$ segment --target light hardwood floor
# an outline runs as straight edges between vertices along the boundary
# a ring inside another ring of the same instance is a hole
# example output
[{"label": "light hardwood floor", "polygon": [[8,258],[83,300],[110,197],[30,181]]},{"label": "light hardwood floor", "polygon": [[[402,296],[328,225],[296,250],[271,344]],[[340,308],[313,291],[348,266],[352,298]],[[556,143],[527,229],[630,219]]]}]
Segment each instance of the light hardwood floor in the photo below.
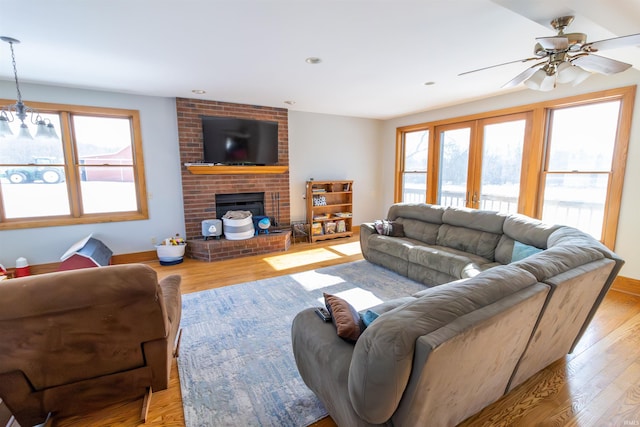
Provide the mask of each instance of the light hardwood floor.
[{"label": "light hardwood floor", "polygon": [[[617,291],[610,291],[574,353],[548,367],[501,399],[462,423],[461,426],[629,426],[640,425],[640,298]],[[161,278],[173,273],[182,275],[182,291],[188,293],[312,269],[362,259],[357,237],[310,244],[304,243],[296,244],[287,252],[209,263],[188,259],[176,266],[164,267],[155,261],[146,263],[155,268]],[[177,367],[173,361],[170,384],[167,390],[154,392],[146,426],[185,426]],[[94,413],[55,421],[55,426],[139,426],[142,399],[114,406]],[[313,425],[316,427],[332,427],[336,424],[328,417]]]}]

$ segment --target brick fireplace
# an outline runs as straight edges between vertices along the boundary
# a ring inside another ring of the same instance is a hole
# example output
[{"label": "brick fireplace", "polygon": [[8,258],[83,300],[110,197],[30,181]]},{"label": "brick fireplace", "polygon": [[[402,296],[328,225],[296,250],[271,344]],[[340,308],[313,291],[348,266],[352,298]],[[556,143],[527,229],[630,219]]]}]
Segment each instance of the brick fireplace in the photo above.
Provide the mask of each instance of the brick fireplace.
[{"label": "brick fireplace", "polygon": [[[290,206],[289,173],[268,174],[206,175],[191,173],[183,164],[202,162],[203,156],[201,116],[217,116],[245,118],[278,122],[278,165],[289,166],[288,135],[288,114],[287,109],[182,98],[176,100],[183,196],[186,236],[187,240],[203,240],[201,233],[201,220],[216,218],[216,195],[238,193],[264,193],[264,211],[266,216],[277,217],[280,226],[290,225]],[[235,251],[240,251],[242,255],[265,253],[261,247],[254,242],[248,243],[258,238],[246,240],[247,249],[235,247],[238,243],[234,242]],[[269,243],[265,245],[270,253],[277,249],[273,241],[279,235],[273,234]],[[213,246],[221,243],[209,240]],[[289,237],[281,233],[282,240]],[[218,248],[218,253],[226,250]]]}]

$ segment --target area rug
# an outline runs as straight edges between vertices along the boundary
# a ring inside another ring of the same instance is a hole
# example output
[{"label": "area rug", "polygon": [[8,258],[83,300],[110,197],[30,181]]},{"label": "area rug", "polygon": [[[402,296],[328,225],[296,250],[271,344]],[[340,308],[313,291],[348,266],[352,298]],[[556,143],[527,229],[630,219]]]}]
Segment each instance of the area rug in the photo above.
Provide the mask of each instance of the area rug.
[{"label": "area rug", "polygon": [[297,371],[291,345],[291,323],[296,314],[306,308],[322,305],[322,293],[326,292],[342,296],[360,310],[397,297],[409,295],[424,288],[424,286],[366,261],[357,261],[351,263],[189,294],[183,295],[182,338],[178,363],[186,426],[262,426],[295,427],[308,425],[326,416],[327,412],[315,395],[306,387]]}]

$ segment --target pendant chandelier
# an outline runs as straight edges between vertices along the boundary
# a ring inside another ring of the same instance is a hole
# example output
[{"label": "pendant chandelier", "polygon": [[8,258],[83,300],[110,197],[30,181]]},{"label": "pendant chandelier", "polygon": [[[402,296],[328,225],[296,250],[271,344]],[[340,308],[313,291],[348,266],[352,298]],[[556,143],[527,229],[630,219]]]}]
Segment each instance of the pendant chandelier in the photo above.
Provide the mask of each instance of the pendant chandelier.
[{"label": "pendant chandelier", "polygon": [[13,69],[17,95],[17,100],[15,104],[3,106],[0,107],[0,137],[4,137],[14,135],[8,123],[15,121],[16,117],[21,121],[19,132],[17,139],[33,139],[25,121],[28,119],[31,123],[37,126],[35,138],[59,138],[53,125],[50,120],[44,118],[34,109],[25,105],[22,100],[22,95],[20,90],[14,51],[14,44],[20,43],[20,40],[5,36],[0,36],[0,40],[4,41],[10,45]]}]

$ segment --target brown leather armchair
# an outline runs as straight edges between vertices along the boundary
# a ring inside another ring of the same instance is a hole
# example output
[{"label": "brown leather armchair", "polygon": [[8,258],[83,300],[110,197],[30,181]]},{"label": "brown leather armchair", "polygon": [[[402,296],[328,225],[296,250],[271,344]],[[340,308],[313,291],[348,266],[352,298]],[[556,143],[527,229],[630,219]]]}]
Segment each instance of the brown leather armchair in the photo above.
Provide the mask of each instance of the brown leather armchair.
[{"label": "brown leather armchair", "polygon": [[172,275],[158,282],[156,272],[145,264],[128,264],[43,274],[0,282],[0,396],[21,426],[43,423],[49,414],[64,416],[81,413],[117,402],[141,397],[151,391],[167,389],[181,313],[180,275]]}]

